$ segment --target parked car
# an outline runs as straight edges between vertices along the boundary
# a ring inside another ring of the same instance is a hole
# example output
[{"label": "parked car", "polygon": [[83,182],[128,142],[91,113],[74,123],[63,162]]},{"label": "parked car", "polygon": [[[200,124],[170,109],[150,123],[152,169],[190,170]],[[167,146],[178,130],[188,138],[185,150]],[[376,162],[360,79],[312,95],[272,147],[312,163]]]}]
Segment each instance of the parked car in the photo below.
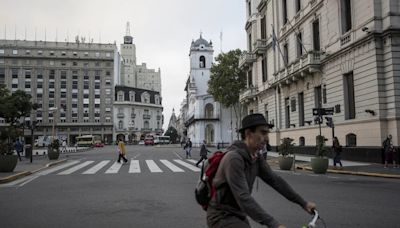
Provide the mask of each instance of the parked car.
[{"label": "parked car", "polygon": [[144,143],[146,145],[154,145],[154,139],[152,138],[145,138]]},{"label": "parked car", "polygon": [[104,147],[104,144],[101,142],[95,142],[94,145],[94,147]]},{"label": "parked car", "polygon": [[138,144],[139,145],[145,145],[145,144],[144,140],[140,140]]}]

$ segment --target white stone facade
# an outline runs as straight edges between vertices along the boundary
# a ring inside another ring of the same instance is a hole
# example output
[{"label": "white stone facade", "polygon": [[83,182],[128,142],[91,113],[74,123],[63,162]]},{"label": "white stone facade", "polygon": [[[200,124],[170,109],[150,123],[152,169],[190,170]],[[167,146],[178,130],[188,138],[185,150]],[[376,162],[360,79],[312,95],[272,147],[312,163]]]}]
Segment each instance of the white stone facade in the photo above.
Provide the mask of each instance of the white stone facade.
[{"label": "white stone facade", "polygon": [[[240,65],[247,68],[248,76],[248,89],[239,95],[241,102],[247,106],[247,112],[262,113],[275,127],[270,135],[271,145],[277,145],[283,137],[294,138],[296,145],[315,145],[316,136],[320,133],[311,110],[319,106],[325,108],[334,107],[333,119],[335,126],[335,135],[344,146],[379,147],[386,136],[392,134],[394,145],[399,145],[400,135],[400,92],[398,72],[400,64],[399,52],[400,36],[400,2],[395,0],[295,0],[246,0],[248,16],[246,26],[248,41],[248,52],[240,59]],[[325,119],[322,125],[322,134],[330,140],[326,143],[331,144],[332,129],[326,126]],[[274,44],[272,24],[282,53]]]},{"label": "white stone facade", "polygon": [[235,120],[231,121],[234,117],[233,110],[223,107],[220,103],[215,101],[211,95],[207,93],[208,87],[208,82],[210,78],[210,70],[213,60],[213,50],[212,43],[205,40],[201,37],[197,40],[192,42],[190,50],[190,75],[187,81],[185,90],[187,94],[181,108],[181,116],[183,116],[184,122],[186,129],[181,131],[186,134],[186,137],[191,139],[191,140],[195,146],[200,145],[203,140],[206,140],[207,144],[215,146],[222,143],[226,145],[232,142],[232,140],[236,137],[235,128]]}]

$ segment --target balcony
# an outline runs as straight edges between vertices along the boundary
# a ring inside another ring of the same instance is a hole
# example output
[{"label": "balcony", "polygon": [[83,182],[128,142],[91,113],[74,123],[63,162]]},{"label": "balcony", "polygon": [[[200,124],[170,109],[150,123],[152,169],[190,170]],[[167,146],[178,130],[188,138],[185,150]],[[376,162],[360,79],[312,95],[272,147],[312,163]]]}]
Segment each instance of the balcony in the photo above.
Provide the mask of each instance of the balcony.
[{"label": "balcony", "polygon": [[136,117],[136,114],[132,113],[131,116],[132,120],[133,119]]},{"label": "balcony", "polygon": [[152,130],[152,128],[142,128],[140,129],[144,132],[151,132]]},{"label": "balcony", "polygon": [[254,44],[254,53],[259,54],[257,55],[261,55],[265,53],[266,53],[267,47],[267,39],[257,39],[255,43]]},{"label": "balcony", "polygon": [[118,113],[117,116],[117,118],[124,118],[125,116],[125,114],[123,113]]},{"label": "balcony", "polygon": [[243,52],[241,56],[239,58],[239,67],[248,66],[249,66],[253,63],[256,62],[257,59],[255,54],[252,54],[247,52]]},{"label": "balcony", "polygon": [[302,77],[303,75],[321,71],[321,62],[324,58],[324,54],[319,51],[310,51],[309,53],[304,55],[297,61],[288,66],[287,68],[283,69],[276,74],[274,79],[270,80],[269,83],[273,85],[282,84],[289,84],[296,81],[298,76]]},{"label": "balcony", "polygon": [[151,119],[151,115],[147,114],[143,114],[143,119]]},{"label": "balcony", "polygon": [[125,128],[115,128],[115,132],[125,132],[128,130]]},{"label": "balcony", "polygon": [[240,93],[239,97],[239,101],[242,103],[246,103],[252,101],[256,96],[257,92],[257,88],[255,87],[251,87],[249,88],[248,88],[242,92]]}]

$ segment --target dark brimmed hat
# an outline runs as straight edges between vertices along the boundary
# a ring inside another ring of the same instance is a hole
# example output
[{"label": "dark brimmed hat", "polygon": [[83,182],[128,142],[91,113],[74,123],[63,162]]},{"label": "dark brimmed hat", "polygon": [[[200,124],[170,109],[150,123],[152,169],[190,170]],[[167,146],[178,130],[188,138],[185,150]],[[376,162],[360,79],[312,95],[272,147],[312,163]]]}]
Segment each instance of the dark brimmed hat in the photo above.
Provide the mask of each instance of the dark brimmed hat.
[{"label": "dark brimmed hat", "polygon": [[242,128],[238,130],[240,131],[238,132],[242,132],[246,129],[256,126],[265,125],[269,127],[270,127],[270,123],[269,125],[266,120],[262,114],[252,114],[245,116],[242,120]]}]

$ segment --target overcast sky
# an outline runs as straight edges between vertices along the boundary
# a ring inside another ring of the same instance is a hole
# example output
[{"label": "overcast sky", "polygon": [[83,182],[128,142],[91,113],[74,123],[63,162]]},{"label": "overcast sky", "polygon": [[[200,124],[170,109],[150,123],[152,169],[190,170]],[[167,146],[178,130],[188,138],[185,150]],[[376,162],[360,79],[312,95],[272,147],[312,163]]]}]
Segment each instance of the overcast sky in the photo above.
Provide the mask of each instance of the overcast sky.
[{"label": "overcast sky", "polygon": [[181,102],[185,96],[184,88],[189,72],[189,49],[192,39],[197,39],[201,31],[205,40],[212,40],[214,45],[214,58],[218,55],[221,49],[220,34],[222,30],[222,50],[225,52],[236,48],[245,49],[246,44],[245,23],[245,0],[107,0],[0,0],[0,21],[2,28],[0,32],[1,39],[5,38],[5,30],[7,39],[14,39],[16,30],[16,39],[24,39],[35,40],[35,30],[37,30],[36,40],[44,40],[46,30],[46,40],[54,41],[57,37],[58,41],[65,41],[68,36],[71,43],[77,35],[93,38],[94,42],[111,43],[116,41],[118,48],[122,42],[126,29],[126,22],[130,22],[131,26],[130,30],[136,44],[137,64],[147,63],[148,68],[161,69],[162,89],[165,122],[164,129],[167,125],[173,108],[178,116]]}]

